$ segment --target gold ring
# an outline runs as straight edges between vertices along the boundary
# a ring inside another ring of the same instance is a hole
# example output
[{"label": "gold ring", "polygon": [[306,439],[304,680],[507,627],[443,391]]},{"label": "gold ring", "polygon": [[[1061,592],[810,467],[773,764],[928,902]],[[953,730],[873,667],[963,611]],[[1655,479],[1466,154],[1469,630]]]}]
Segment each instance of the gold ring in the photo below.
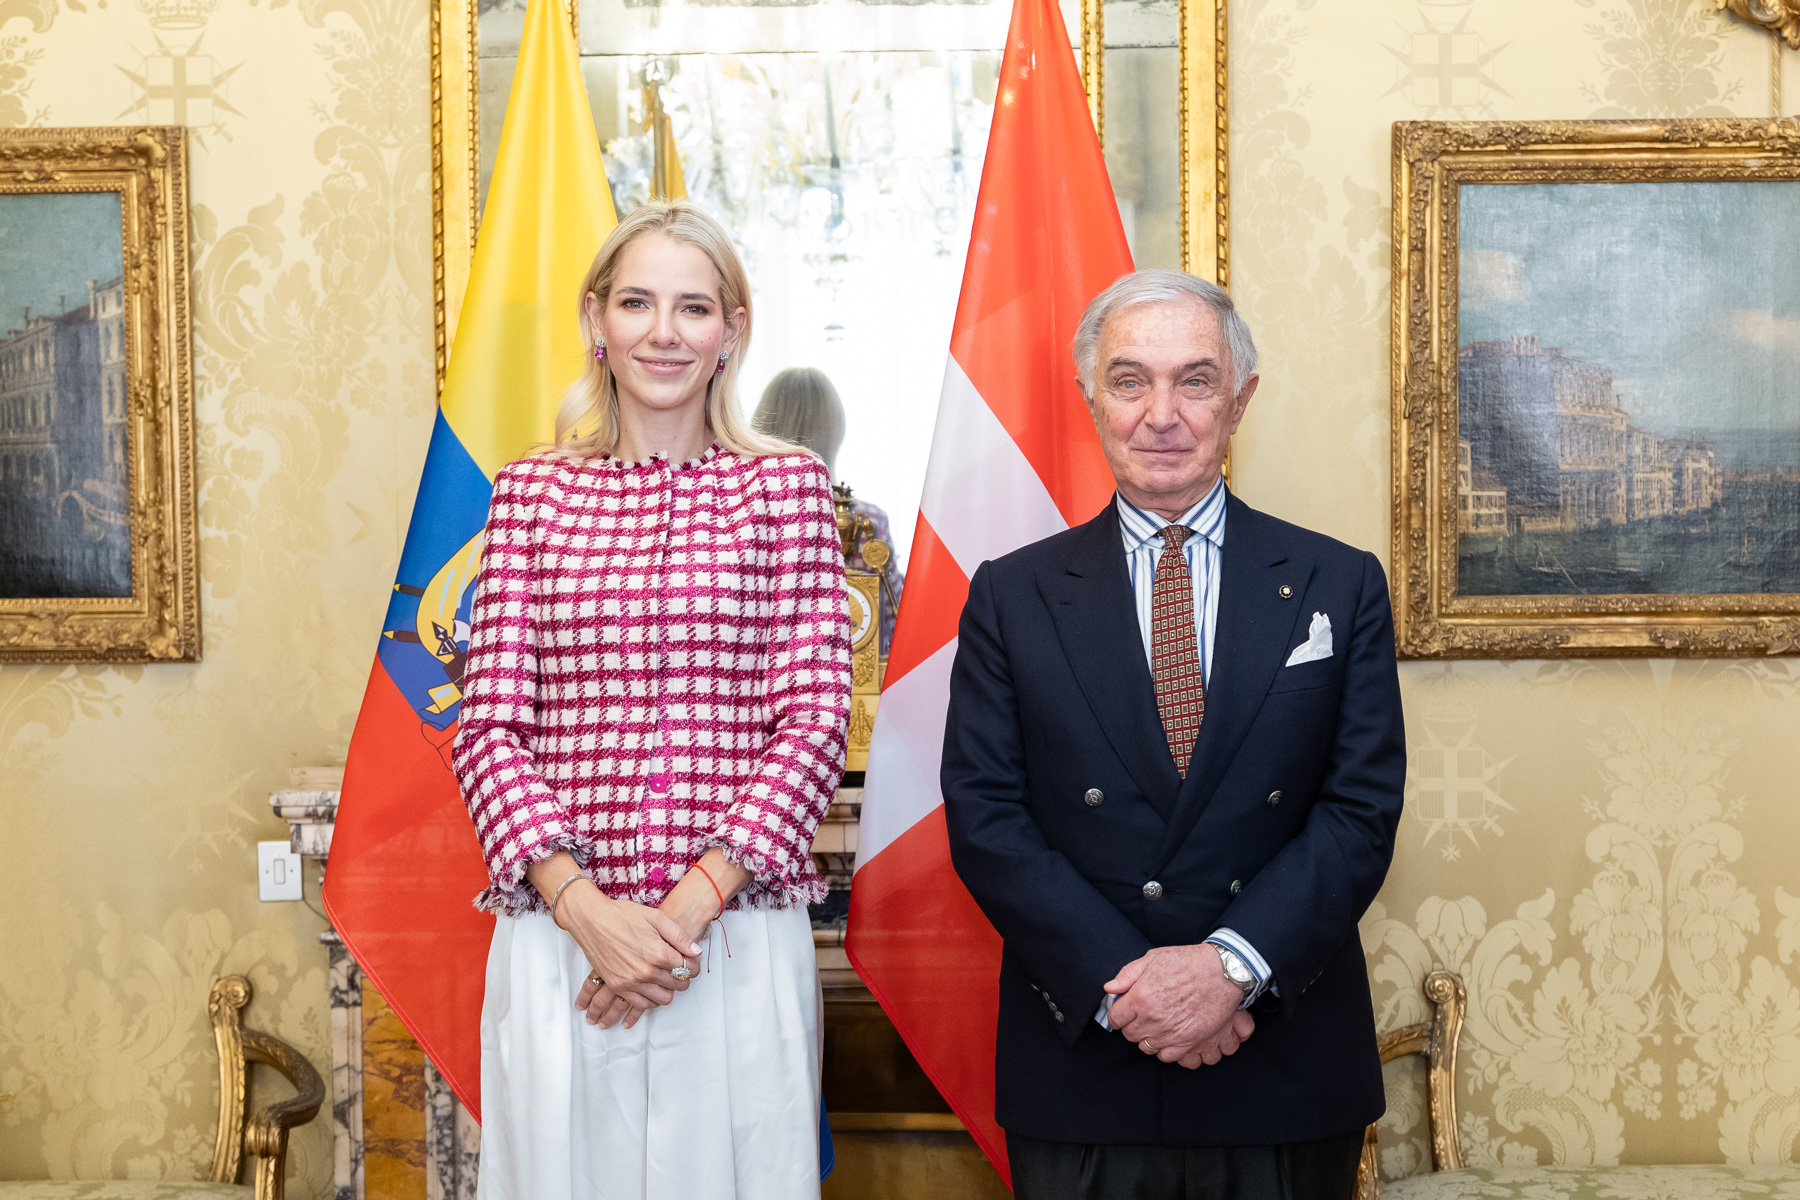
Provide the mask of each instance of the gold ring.
[{"label": "gold ring", "polygon": [[1155,1053],[1156,1049],[1147,1038],[1139,1042],[1140,1049],[1146,1053]]},{"label": "gold ring", "polygon": [[589,981],[599,987],[605,987],[605,981],[599,976],[597,972],[590,972]]}]

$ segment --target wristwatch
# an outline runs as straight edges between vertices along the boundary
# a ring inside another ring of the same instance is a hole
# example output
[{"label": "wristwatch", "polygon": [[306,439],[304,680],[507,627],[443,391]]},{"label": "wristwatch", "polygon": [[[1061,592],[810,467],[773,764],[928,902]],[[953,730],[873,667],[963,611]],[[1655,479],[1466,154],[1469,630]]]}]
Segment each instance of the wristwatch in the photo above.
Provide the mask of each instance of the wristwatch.
[{"label": "wristwatch", "polygon": [[1255,975],[1234,951],[1216,942],[1212,942],[1219,954],[1225,977],[1242,991],[1247,998],[1255,990],[1257,983]]}]

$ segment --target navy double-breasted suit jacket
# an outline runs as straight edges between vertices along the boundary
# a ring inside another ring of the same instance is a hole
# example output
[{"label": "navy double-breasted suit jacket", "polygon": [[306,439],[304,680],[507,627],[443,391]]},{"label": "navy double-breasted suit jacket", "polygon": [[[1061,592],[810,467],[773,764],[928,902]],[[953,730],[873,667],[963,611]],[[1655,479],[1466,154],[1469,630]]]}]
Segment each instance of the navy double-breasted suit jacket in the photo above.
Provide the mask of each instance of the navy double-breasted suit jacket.
[{"label": "navy double-breasted suit jacket", "polygon": [[[1167,747],[1133,601],[1115,504],[1087,523],[983,564],[972,578],[953,669],[941,774],[953,865],[1002,938],[995,1116],[1008,1131],[1044,1140],[1100,1144],[1251,1145],[1313,1140],[1357,1129],[1377,1119],[1385,1108],[1370,995],[1357,925],[1389,868],[1406,772],[1390,598],[1375,556],[1258,512],[1229,496],[1206,712],[1184,781]],[[1152,947],[1198,943],[1222,925],[1242,934],[1270,964],[1278,993],[1257,1001],[1253,1036],[1221,1064],[1191,1070],[1158,1061],[1094,1021],[1106,981]],[[1318,612],[1329,616],[1334,644],[1330,658],[1285,666]]]}]

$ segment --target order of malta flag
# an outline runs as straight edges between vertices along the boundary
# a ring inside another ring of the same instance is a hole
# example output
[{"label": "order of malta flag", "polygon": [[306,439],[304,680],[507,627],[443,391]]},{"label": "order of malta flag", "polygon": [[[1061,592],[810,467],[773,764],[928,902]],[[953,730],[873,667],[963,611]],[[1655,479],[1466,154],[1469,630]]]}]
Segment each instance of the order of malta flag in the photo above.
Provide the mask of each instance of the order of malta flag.
[{"label": "order of malta flag", "polygon": [[847,939],[849,958],[929,1076],[1009,1184],[1004,1138],[994,1119],[994,1059],[1000,941],[952,869],[938,779],[950,672],[968,581],[980,563],[1087,520],[1109,500],[1114,486],[1075,377],[1070,347],[1086,302],[1133,266],[1063,19],[1055,0],[1015,0],[907,581],[870,750]]},{"label": "order of malta flag", "polygon": [[572,34],[560,0],[529,0],[516,69],[452,355],[377,654],[354,730],[324,889],[326,911],[347,948],[465,1105],[479,1117],[479,1022],[493,918],[472,908],[472,899],[488,882],[481,851],[447,759],[459,716],[469,617],[494,473],[551,438],[561,395],[586,364],[575,308],[585,271],[616,220]]}]

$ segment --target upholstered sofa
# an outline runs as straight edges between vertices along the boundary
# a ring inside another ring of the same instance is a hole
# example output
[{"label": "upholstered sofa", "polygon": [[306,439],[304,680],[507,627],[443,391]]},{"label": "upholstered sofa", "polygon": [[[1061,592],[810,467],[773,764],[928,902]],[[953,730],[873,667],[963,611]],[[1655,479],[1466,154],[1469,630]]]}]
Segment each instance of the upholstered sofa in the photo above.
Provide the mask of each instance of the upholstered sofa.
[{"label": "upholstered sofa", "polygon": [[[210,1200],[229,1197],[238,1200],[283,1200],[289,1132],[315,1118],[324,1100],[324,1087],[318,1072],[295,1048],[274,1036],[243,1027],[241,1013],[253,994],[249,979],[237,974],[218,979],[210,990],[208,1009],[220,1058],[220,1113],[213,1162],[205,1179],[197,1182],[73,1181],[0,1181],[0,1200]],[[265,1064],[284,1076],[297,1092],[293,1097],[267,1105],[246,1119],[249,1066],[253,1063]],[[253,1183],[237,1183],[246,1166],[252,1166]]]},{"label": "upholstered sofa", "polygon": [[1415,1054],[1427,1060],[1427,1104],[1433,1171],[1382,1184],[1379,1177],[1375,1125],[1367,1129],[1355,1200],[1737,1200],[1754,1196],[1800,1200],[1800,1166],[1659,1165],[1655,1166],[1563,1166],[1499,1168],[1465,1166],[1461,1152],[1455,1090],[1458,1044],[1467,1002],[1466,986],[1456,973],[1437,969],[1427,976],[1422,987],[1433,1008],[1432,1020],[1383,1034],[1379,1043],[1383,1064]]}]

